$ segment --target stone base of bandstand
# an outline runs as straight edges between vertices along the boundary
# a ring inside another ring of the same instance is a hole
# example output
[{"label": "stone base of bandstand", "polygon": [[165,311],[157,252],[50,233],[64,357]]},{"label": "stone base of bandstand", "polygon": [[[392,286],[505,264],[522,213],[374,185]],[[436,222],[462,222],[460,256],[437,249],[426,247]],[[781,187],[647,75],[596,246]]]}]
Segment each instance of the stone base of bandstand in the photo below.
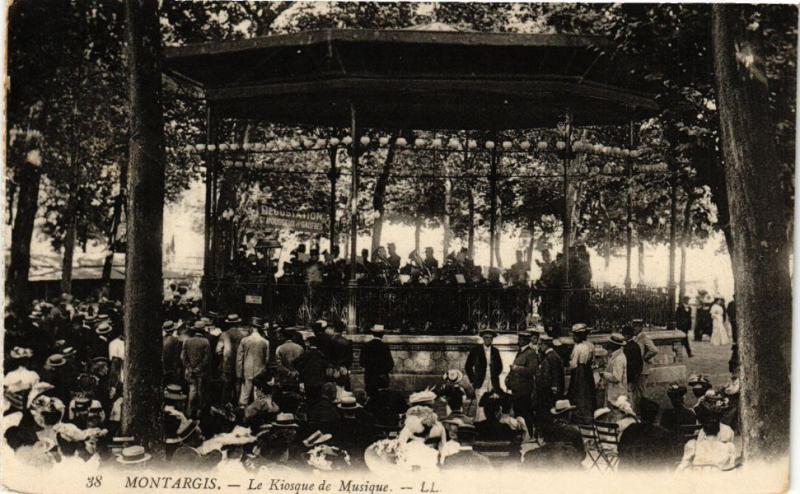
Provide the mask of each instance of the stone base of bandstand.
[{"label": "stone base of bandstand", "polygon": [[[392,388],[410,393],[442,382],[443,374],[449,369],[463,370],[469,350],[483,341],[478,336],[442,335],[398,335],[386,334],[383,339],[390,349],[395,360],[395,367],[392,373]],[[650,368],[646,384],[647,396],[663,406],[668,404],[666,389],[671,382],[687,382],[687,369],[683,363],[682,332],[655,328],[647,331],[660,351]],[[495,338],[494,344],[500,352],[505,373],[500,377],[501,386],[517,351],[517,336],[512,334],[501,334]],[[363,370],[358,365],[361,346],[373,336],[356,334],[347,336],[354,342],[354,367],[351,378],[354,389],[363,388]],[[607,334],[590,335],[590,341],[596,344],[596,359],[599,366],[604,366],[607,354],[603,347]],[[562,337],[559,352],[567,366],[573,342],[570,337]]]}]

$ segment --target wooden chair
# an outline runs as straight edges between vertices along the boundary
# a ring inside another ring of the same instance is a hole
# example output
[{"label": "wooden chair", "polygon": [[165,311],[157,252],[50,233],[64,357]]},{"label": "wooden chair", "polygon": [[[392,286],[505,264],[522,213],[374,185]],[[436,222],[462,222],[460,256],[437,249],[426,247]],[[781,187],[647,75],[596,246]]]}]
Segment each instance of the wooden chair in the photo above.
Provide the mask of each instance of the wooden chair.
[{"label": "wooden chair", "polygon": [[473,444],[473,450],[487,457],[493,464],[504,463],[519,462],[521,457],[520,450],[522,436],[520,432],[518,436],[510,440],[476,440]]},{"label": "wooden chair", "polygon": [[607,422],[595,422],[594,426],[598,442],[600,454],[606,465],[606,471],[614,471],[618,462],[619,428],[618,424]]}]

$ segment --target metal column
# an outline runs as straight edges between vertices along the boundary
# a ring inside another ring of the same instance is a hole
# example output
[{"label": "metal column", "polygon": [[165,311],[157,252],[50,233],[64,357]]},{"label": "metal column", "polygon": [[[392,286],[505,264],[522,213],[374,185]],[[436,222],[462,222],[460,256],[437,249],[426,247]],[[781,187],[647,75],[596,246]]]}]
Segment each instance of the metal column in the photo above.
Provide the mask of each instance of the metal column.
[{"label": "metal column", "polygon": [[357,332],[357,259],[358,207],[358,178],[359,142],[357,124],[357,115],[355,106],[351,105],[351,136],[352,140],[351,147],[351,160],[352,164],[351,177],[350,212],[350,279],[348,285],[348,302],[347,329],[348,333],[353,334]]},{"label": "metal column", "polygon": [[565,116],[564,134],[565,146],[563,152],[563,192],[564,196],[562,226],[563,224],[562,258],[564,265],[564,276],[562,282],[562,323],[564,327],[568,327],[570,322],[569,317],[569,305],[571,292],[570,271],[570,257],[572,226],[572,218],[569,197],[569,171],[571,160],[572,147],[571,145],[572,123],[572,116],[570,111]]}]

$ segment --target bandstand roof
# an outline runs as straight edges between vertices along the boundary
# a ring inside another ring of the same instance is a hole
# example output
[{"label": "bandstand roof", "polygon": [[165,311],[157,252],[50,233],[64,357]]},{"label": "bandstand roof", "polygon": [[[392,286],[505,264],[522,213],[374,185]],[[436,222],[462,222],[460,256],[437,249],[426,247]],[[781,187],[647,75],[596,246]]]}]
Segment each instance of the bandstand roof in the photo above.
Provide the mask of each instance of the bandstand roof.
[{"label": "bandstand roof", "polygon": [[165,72],[175,79],[199,87],[220,117],[252,119],[277,123],[345,127],[350,125],[350,103],[356,107],[360,127],[390,129],[498,129],[553,127],[570,107],[577,125],[614,125],[652,115],[657,108],[642,81],[632,74],[630,65],[607,38],[565,35],[455,32],[444,31],[330,29],[165,49]]}]

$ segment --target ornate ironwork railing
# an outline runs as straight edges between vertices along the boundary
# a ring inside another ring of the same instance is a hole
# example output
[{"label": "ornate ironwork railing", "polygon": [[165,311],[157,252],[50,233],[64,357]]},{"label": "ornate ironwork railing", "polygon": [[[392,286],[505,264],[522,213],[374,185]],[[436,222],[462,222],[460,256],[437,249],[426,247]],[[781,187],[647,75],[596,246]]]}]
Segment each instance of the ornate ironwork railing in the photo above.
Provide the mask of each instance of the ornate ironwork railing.
[{"label": "ornate ironwork railing", "polygon": [[[540,289],[524,287],[497,288],[456,286],[405,286],[359,286],[355,288],[356,321],[361,329],[380,323],[390,330],[414,334],[473,334],[482,328],[490,327],[501,332],[513,332],[526,327],[532,322],[540,321],[548,328],[561,326],[565,291],[557,289]],[[206,283],[204,291],[209,309],[252,315],[259,315],[283,324],[302,325],[324,318],[347,320],[350,294],[347,286],[310,286],[302,284],[291,284],[213,280]],[[667,325],[672,319],[672,306],[665,290],[642,288],[626,290],[612,288],[569,289],[569,323],[586,322],[599,332],[615,330],[632,319],[639,318],[652,325]]]}]

